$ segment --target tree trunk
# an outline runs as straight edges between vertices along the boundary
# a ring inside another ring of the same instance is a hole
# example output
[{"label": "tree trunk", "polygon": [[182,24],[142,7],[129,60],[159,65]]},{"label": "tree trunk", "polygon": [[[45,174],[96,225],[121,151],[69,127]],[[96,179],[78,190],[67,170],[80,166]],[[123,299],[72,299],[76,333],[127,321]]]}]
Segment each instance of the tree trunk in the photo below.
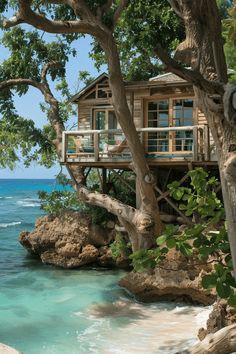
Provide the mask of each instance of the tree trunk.
[{"label": "tree trunk", "polygon": [[208,335],[203,341],[197,344],[193,347],[185,351],[177,352],[175,353],[178,354],[229,354],[235,352],[236,352],[236,324],[233,324],[233,325],[225,327],[213,334]]},{"label": "tree trunk", "polygon": [[111,90],[114,109],[118,120],[125,135],[132,157],[132,167],[136,175],[136,182],[139,189],[140,197],[140,211],[144,212],[150,215],[153,221],[153,226],[146,233],[136,234],[138,241],[136,242],[132,241],[135,237],[132,225],[129,228],[126,222],[124,223],[120,220],[129,233],[132,244],[135,244],[135,250],[144,247],[144,245],[154,245],[155,238],[162,232],[163,228],[155,192],[154,188],[155,180],[150,170],[145,157],[145,149],[139,137],[129,108],[127,102],[125,87],[121,71],[119,57],[113,34],[107,31],[107,36],[99,41],[105,52],[108,63],[109,77],[109,81]]}]

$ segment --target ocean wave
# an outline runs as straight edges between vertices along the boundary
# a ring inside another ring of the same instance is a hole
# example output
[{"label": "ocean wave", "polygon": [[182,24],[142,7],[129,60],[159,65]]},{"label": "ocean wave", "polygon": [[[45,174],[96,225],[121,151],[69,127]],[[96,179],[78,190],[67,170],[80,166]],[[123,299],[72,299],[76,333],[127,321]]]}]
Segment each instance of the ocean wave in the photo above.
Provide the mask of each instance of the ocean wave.
[{"label": "ocean wave", "polygon": [[22,223],[20,222],[13,222],[9,223],[0,223],[0,228],[5,228],[17,225],[20,225]]},{"label": "ocean wave", "polygon": [[12,199],[14,197],[10,196],[2,196],[4,197],[0,197],[0,199]]},{"label": "ocean wave", "polygon": [[40,202],[37,200],[23,199],[25,200],[21,200],[17,201],[17,204],[22,206],[23,207],[40,207]]}]

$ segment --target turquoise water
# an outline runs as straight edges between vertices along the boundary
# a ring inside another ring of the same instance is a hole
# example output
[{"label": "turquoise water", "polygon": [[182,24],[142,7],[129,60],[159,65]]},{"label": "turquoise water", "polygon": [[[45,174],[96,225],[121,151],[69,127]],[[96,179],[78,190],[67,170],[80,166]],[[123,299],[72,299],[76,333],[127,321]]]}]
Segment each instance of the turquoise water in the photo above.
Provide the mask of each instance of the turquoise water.
[{"label": "turquoise water", "polygon": [[66,270],[44,265],[37,259],[30,257],[18,242],[18,236],[21,231],[33,229],[35,220],[38,216],[43,214],[39,207],[37,191],[42,190],[51,191],[54,187],[54,180],[0,180],[0,276],[1,281],[0,292],[0,341],[16,348],[26,354],[112,354],[156,353],[163,354],[174,353],[177,349],[190,345],[196,338],[196,331],[207,312],[199,307],[187,307],[164,303],[148,305],[138,303],[122,289],[117,284],[120,277],[124,275],[123,271],[100,270],[94,269]]}]

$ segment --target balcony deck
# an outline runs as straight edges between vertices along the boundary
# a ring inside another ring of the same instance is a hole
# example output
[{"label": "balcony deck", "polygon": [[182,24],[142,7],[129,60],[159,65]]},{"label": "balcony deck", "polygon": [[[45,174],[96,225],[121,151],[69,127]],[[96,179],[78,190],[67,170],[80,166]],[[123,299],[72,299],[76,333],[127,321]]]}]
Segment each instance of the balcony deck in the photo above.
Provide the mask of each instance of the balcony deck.
[{"label": "balcony deck", "polygon": [[[212,147],[210,147],[209,129],[207,125],[198,126],[171,127],[159,128],[145,128],[137,129],[141,140],[144,145],[147,161],[150,166],[185,166],[190,163],[194,166],[217,166],[216,158],[211,153]],[[79,166],[92,167],[123,168],[128,168],[132,160],[131,154],[124,135],[121,129],[113,130],[89,130],[67,131],[63,132],[63,140],[62,138],[63,151],[61,161],[62,164],[78,164]]]}]

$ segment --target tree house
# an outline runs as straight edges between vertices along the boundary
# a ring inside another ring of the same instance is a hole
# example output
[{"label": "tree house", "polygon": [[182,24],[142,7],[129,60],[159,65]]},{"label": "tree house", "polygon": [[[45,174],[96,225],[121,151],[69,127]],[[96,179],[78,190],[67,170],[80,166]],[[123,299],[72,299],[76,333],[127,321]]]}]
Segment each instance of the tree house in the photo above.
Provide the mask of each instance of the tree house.
[{"label": "tree house", "polygon": [[[153,78],[148,81],[132,82],[125,83],[127,101],[138,133],[145,149],[146,158],[150,167],[158,177],[159,184],[157,188],[159,199],[166,199],[167,195],[163,192],[168,182],[174,179],[182,179],[187,170],[196,166],[202,166],[217,169],[217,162],[214,143],[210,133],[206,118],[200,110],[191,84],[174,74],[168,73]],[[74,131],[64,131],[63,136],[63,150],[61,163],[75,165],[86,168],[98,168],[103,170],[101,177],[104,185],[105,171],[112,169],[116,171],[120,170],[129,169],[132,158],[125,137],[117,120],[112,104],[112,94],[109,86],[107,73],[103,73],[80,92],[72,97],[70,101],[78,106],[78,129]]]}]

